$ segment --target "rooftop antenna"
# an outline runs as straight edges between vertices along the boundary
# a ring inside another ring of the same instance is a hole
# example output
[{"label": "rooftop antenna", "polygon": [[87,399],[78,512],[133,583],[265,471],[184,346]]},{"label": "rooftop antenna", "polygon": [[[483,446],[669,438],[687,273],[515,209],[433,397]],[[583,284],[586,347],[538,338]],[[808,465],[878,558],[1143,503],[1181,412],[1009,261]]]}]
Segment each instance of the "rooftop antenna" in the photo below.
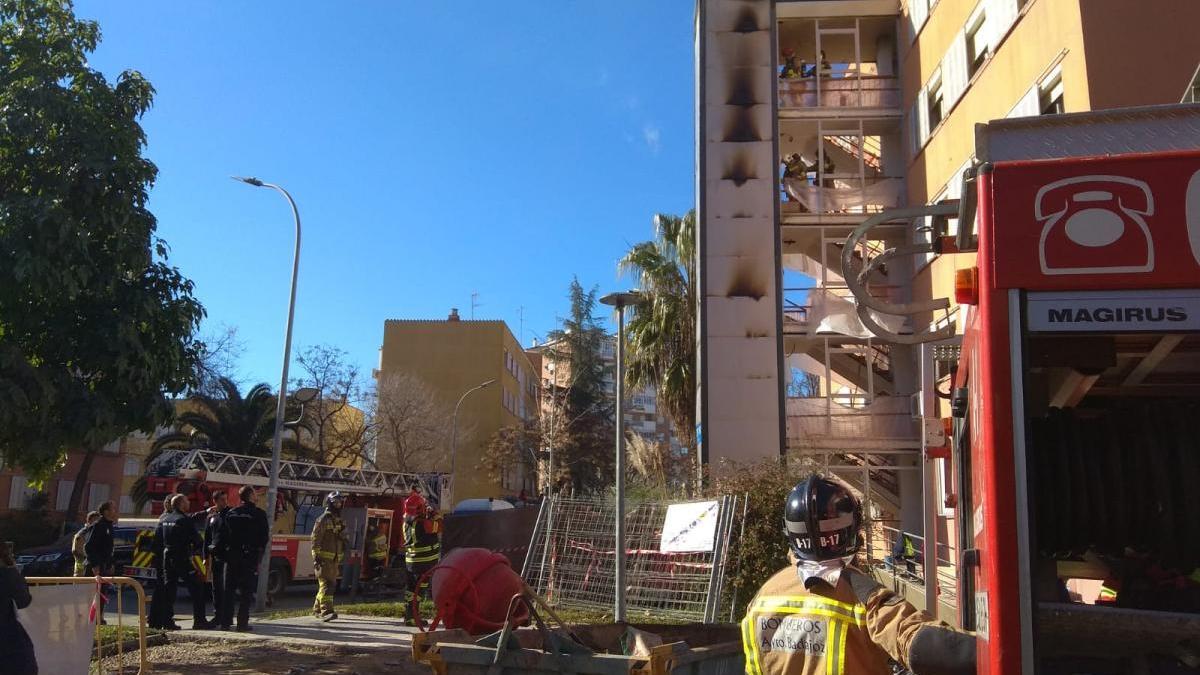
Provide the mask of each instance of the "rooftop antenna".
[{"label": "rooftop antenna", "polygon": [[478,302],[479,293],[473,291],[470,296],[471,300],[471,320],[475,320],[475,309],[483,304]]},{"label": "rooftop antenna", "polygon": [[519,322],[519,336],[520,334],[519,344],[524,345],[524,309],[523,305],[518,308]]}]

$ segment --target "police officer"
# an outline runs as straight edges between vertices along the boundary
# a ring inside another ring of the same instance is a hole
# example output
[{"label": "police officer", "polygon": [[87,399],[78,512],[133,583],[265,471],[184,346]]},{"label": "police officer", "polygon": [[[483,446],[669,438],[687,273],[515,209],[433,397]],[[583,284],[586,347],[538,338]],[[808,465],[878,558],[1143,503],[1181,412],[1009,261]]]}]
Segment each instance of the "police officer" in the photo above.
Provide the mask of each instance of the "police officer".
[{"label": "police officer", "polygon": [[250,632],[249,619],[250,606],[253,602],[258,580],[258,570],[263,556],[269,545],[270,535],[266,513],[254,503],[255,493],[253,486],[244,486],[239,490],[240,506],[225,511],[219,519],[212,544],[213,556],[223,566],[222,599],[219,606],[218,623],[223,630],[228,630],[232,627],[234,605],[237,604],[237,632]]},{"label": "police officer", "polygon": [[211,579],[211,589],[214,613],[213,623],[220,624],[220,618],[222,614],[222,605],[225,595],[225,574],[226,563],[223,558],[219,559],[214,555],[214,545],[227,513],[231,510],[228,504],[227,491],[220,489],[213,492],[213,505],[206,514],[204,532],[205,555],[208,559]]},{"label": "police officer", "polygon": [[206,576],[203,564],[203,539],[192,517],[188,515],[189,499],[180,493],[171,500],[171,511],[160,520],[155,530],[155,546],[159,565],[159,582],[164,588],[164,597],[152,614],[148,623],[153,627],[175,630],[179,628],[174,622],[173,613],[178,586],[181,582],[186,586],[193,605],[193,629],[204,630],[216,627],[206,619],[203,581]]},{"label": "police officer", "polygon": [[770,578],[754,597],[741,624],[748,675],[807,675],[831,673],[837,675],[890,674],[889,657],[918,675],[968,675],[976,672],[975,639],[929,617],[849,564],[861,544],[862,506],[844,483],[815,474],[796,485],[787,497],[784,510],[784,534],[789,545],[791,565]]},{"label": "police officer", "polygon": [[318,581],[318,588],[313,609],[314,615],[326,622],[338,618],[332,602],[340,564],[347,546],[345,525],[341,517],[341,511],[344,504],[344,498],[339,492],[335,491],[326,496],[324,513],[316,520],[312,534],[312,552],[314,565]]},{"label": "police officer", "polygon": [[[148,625],[153,628],[157,628],[165,630],[178,630],[179,626],[174,623],[172,605],[168,604],[167,595],[167,587],[161,576],[161,571],[163,566],[162,549],[158,535],[157,525],[151,534],[152,567],[159,573],[153,592],[148,620]],[[172,504],[178,493],[172,493],[163,498],[162,511],[159,517],[159,526],[172,512]],[[159,621],[159,617],[170,617],[165,623]]]},{"label": "police officer", "polygon": [[[405,515],[403,527],[404,557],[407,574],[408,591],[413,594],[422,593],[428,589],[428,582],[418,586],[422,577],[437,564],[440,558],[440,543],[441,521],[431,507],[426,506],[422,513],[415,515]],[[411,610],[411,603],[406,603],[406,616]]]}]

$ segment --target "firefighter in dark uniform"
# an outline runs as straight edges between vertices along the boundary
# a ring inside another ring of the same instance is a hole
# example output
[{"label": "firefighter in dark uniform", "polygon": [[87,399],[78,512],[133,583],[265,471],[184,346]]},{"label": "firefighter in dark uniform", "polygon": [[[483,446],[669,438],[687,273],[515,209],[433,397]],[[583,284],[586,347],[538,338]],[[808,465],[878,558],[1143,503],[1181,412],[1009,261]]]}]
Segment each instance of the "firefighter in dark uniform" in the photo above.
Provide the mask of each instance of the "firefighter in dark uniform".
[{"label": "firefighter in dark uniform", "polygon": [[816,474],[796,485],[786,499],[784,514],[784,533],[790,549],[790,565],[767,581],[751,602],[741,624],[747,675],[885,675],[891,673],[890,658],[917,675],[969,675],[976,672],[975,638],[936,621],[849,564],[860,545],[862,519],[860,503],[845,484]]},{"label": "firefighter in dark uniform", "polygon": [[379,578],[386,566],[389,547],[389,539],[386,525],[374,521],[369,528],[366,546],[366,555],[370,579]]},{"label": "firefighter in dark uniform", "polygon": [[180,494],[174,496],[171,502],[171,511],[160,520],[155,531],[155,546],[159,567],[159,582],[163,588],[162,600],[152,608],[152,614],[148,622],[151,627],[170,630],[178,630],[173,617],[178,584],[185,584],[193,605],[193,629],[203,630],[215,627],[206,617],[203,581],[206,577],[203,560],[204,547],[202,535],[196,528],[194,519],[187,514],[189,503],[187,496]]},{"label": "firefighter in dark uniform", "polygon": [[223,631],[232,628],[235,603],[237,607],[237,632],[250,632],[249,619],[250,607],[254,600],[258,579],[258,571],[264,554],[268,549],[270,538],[269,526],[266,513],[254,503],[255,492],[252,486],[244,486],[239,490],[240,506],[227,510],[214,535],[213,550],[214,559],[219,560],[224,566],[223,593],[218,621]]},{"label": "firefighter in dark uniform", "polygon": [[[430,506],[426,506],[423,512],[415,515],[405,515],[403,526],[403,539],[405,564],[407,575],[408,591],[413,594],[424,594],[428,589],[428,581],[421,584],[421,578],[439,562],[441,547],[440,539],[441,527],[441,520]],[[406,603],[406,618],[411,611],[411,603]]]}]

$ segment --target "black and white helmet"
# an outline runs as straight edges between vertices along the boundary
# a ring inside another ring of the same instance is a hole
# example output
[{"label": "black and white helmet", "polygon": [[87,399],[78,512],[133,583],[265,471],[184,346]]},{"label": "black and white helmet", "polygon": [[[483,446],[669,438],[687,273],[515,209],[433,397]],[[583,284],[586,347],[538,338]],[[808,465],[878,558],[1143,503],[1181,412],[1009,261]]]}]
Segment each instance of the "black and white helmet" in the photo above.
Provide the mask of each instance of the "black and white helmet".
[{"label": "black and white helmet", "polygon": [[335,512],[340,511],[345,501],[345,496],[337,490],[329,493],[325,499],[325,508]]},{"label": "black and white helmet", "polygon": [[784,510],[784,533],[791,551],[801,561],[823,561],[846,557],[855,553],[861,545],[862,508],[859,501],[846,484],[838,480],[815,474],[796,485],[788,495]]}]

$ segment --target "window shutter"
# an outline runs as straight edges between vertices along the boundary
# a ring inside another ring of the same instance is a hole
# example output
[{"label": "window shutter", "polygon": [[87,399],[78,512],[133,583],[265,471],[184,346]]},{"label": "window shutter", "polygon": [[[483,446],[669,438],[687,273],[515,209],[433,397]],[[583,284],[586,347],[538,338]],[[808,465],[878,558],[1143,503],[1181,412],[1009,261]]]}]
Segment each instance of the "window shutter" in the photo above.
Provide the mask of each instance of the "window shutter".
[{"label": "window shutter", "polygon": [[1039,95],[1038,88],[1035,84],[1016,104],[1007,116],[1009,118],[1031,116],[1035,116],[1039,114]]},{"label": "window shutter", "polygon": [[913,40],[920,31],[928,16],[928,0],[909,0],[908,5],[910,30],[910,34]]},{"label": "window shutter", "polygon": [[944,116],[948,113],[964,92],[968,82],[967,67],[967,58],[965,32],[961,29],[952,42],[946,55],[943,59],[941,67],[942,77]]},{"label": "window shutter", "polygon": [[930,131],[928,109],[928,91],[923,88],[919,93],[917,100],[917,118],[918,122],[917,131],[917,146],[918,150],[923,147],[929,136]]},{"label": "window shutter", "polygon": [[88,510],[96,510],[101,503],[109,500],[110,486],[107,484],[91,484],[89,487]]},{"label": "window shutter", "polygon": [[56,498],[56,510],[65,512],[69,505],[70,499],[74,486],[74,481],[70,480],[59,480]]},{"label": "window shutter", "polygon": [[913,105],[909,110],[902,128],[904,146],[909,150],[910,156],[915,156],[918,149],[916,142],[916,127],[917,123],[916,114],[916,105],[915,101]]},{"label": "window shutter", "polygon": [[985,29],[988,33],[986,37],[990,50],[994,53],[1000,41],[1008,31],[1014,22],[1019,12],[1017,0],[983,0],[986,16],[986,22]]},{"label": "window shutter", "polygon": [[20,510],[26,508],[27,494],[27,479],[23,476],[15,475],[11,477],[9,509]]}]

